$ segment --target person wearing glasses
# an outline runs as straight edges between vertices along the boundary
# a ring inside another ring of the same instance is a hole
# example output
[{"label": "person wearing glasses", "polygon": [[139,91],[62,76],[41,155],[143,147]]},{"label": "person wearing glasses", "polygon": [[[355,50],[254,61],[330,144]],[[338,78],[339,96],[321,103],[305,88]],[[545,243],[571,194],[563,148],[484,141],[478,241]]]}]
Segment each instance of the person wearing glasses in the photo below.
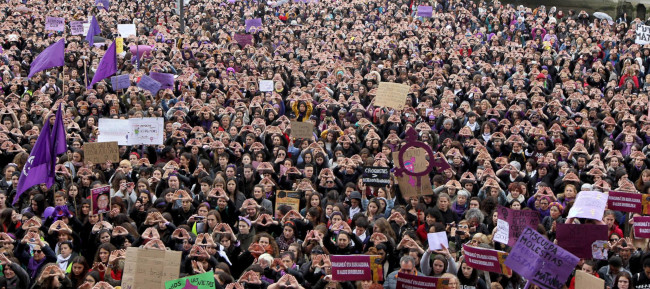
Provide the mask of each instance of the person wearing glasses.
[{"label": "person wearing glasses", "polygon": [[417,271],[416,266],[416,261],[412,256],[406,255],[401,258],[399,263],[400,265],[399,269],[389,274],[384,284],[383,284],[385,289],[391,289],[396,288],[398,274],[404,274],[420,276],[424,276],[422,273]]}]

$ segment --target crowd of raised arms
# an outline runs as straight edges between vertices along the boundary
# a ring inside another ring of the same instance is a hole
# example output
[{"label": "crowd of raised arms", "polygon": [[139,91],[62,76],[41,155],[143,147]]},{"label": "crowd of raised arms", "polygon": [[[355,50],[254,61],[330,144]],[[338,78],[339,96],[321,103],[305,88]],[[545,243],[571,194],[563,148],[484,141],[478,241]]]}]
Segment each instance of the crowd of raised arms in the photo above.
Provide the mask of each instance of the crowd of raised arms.
[{"label": "crowd of raised arms", "polygon": [[[650,289],[650,249],[647,238],[634,237],[633,218],[641,215],[604,208],[602,220],[567,217],[579,194],[584,191],[650,193],[650,123],[648,101],[650,86],[650,45],[635,44],[636,28],[647,20],[627,17],[602,20],[584,12],[460,0],[403,1],[333,0],[263,2],[243,0],[192,0],[184,7],[184,32],[172,1],[152,0],[135,1],[49,0],[10,0],[0,3],[0,247],[0,288],[120,288],[129,247],[183,252],[178,277],[213,272],[217,289],[353,289],[394,289],[403,274],[444,278],[449,289],[541,288],[513,270],[502,274],[480,270],[468,265],[463,246],[511,252],[512,246],[494,241],[500,208],[538,212],[536,232],[555,242],[560,224],[607,225],[605,258],[582,258],[561,287],[575,289],[575,270],[601,278],[608,289]],[[405,197],[393,172],[388,186],[368,186],[361,180],[365,167],[395,167],[394,153],[404,146],[410,129],[450,166],[436,166],[428,176],[432,188],[415,196]],[[119,146],[119,162],[92,163],[84,158],[84,144],[98,142],[101,119],[129,119],[146,117],[164,118],[163,144]],[[66,134],[67,151],[56,158],[54,183],[35,185],[21,194],[16,189],[41,131],[52,124],[60,108]],[[381,269],[373,280],[336,281],[332,273],[332,255],[374,255]],[[130,88],[114,89],[110,77],[88,87],[108,46],[121,36],[117,25],[135,23],[137,36],[123,37],[117,52],[117,75],[130,74]],[[31,62],[46,48],[65,37],[65,64],[28,77]],[[402,110],[374,105],[380,81],[411,87]],[[152,93],[137,83],[152,72],[174,74],[174,85]],[[86,21],[93,15],[102,31],[90,46],[84,35],[71,35],[72,21]],[[99,206],[110,204],[106,213],[94,214],[90,190],[109,185],[110,193]],[[290,125],[295,121],[314,124],[311,138],[293,138]],[[438,250],[429,249],[428,233],[446,232],[448,245]],[[45,30],[46,17],[65,17],[65,32]],[[297,192],[300,197],[298,207],[275,203],[288,192]],[[262,25],[246,31],[245,20],[260,18]],[[418,6],[432,6],[431,17],[418,16]],[[273,80],[273,87],[260,91],[259,80]],[[145,54],[131,48],[148,47]]]}]

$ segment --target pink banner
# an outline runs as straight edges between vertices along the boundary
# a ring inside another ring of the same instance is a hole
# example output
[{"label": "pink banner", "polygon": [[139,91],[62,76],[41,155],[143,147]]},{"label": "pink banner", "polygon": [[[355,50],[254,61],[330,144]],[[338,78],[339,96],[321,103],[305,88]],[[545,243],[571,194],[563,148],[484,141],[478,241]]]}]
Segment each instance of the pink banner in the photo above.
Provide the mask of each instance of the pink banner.
[{"label": "pink banner", "polygon": [[641,214],[643,210],[643,203],[642,201],[643,195],[641,194],[610,191],[607,204],[609,209],[619,211],[637,213]]},{"label": "pink banner", "polygon": [[486,271],[493,272],[501,274],[508,270],[506,266],[502,265],[505,260],[507,253],[495,250],[469,246],[463,244],[463,249],[465,253],[465,260],[468,266],[476,269]]},{"label": "pink banner", "polygon": [[337,281],[347,281],[368,280],[372,280],[372,274],[370,264],[370,256],[365,256],[361,255],[357,256],[331,255],[330,258],[332,266],[332,280]]},{"label": "pink banner", "polygon": [[447,288],[449,281],[448,279],[439,278],[423,276],[419,276],[399,273],[396,277],[397,277],[396,289],[424,289],[443,288]]},{"label": "pink banner", "polygon": [[497,208],[498,212],[498,219],[503,220],[507,222],[509,235],[508,242],[507,246],[513,246],[526,227],[537,228],[540,221],[539,212],[531,210],[514,210],[501,206]]},{"label": "pink banner", "polygon": [[635,217],[633,218],[634,222],[634,232],[635,238],[639,239],[642,238],[650,238],[650,216],[645,216],[641,217]]}]

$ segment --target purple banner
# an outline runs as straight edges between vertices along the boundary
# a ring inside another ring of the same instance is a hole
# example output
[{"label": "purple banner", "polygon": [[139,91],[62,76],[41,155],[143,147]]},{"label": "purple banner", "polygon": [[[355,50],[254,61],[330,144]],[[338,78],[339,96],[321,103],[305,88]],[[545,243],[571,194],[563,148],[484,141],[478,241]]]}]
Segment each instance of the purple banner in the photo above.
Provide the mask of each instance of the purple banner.
[{"label": "purple banner", "polygon": [[169,73],[164,73],[150,72],[149,76],[153,79],[157,81],[161,84],[161,89],[172,89],[173,91],[174,83],[174,75]]},{"label": "purple banner", "polygon": [[562,287],[579,261],[579,258],[557,245],[547,239],[532,228],[525,228],[506,260],[504,264],[525,278],[544,289],[558,289]]},{"label": "purple banner", "polygon": [[333,255],[329,257],[332,265],[332,280],[339,281],[372,280],[372,273],[370,265],[370,255],[362,256],[364,255],[355,256]]},{"label": "purple banner", "polygon": [[650,216],[645,216],[641,217],[635,217],[633,218],[634,222],[634,232],[635,238],[639,239],[642,238],[650,238]]},{"label": "purple banner", "polygon": [[241,47],[244,48],[248,45],[252,45],[252,42],[253,36],[249,34],[234,34],[233,38],[234,38]]},{"label": "purple banner", "polygon": [[65,29],[65,18],[55,17],[46,17],[45,28],[45,30],[60,31],[64,31]]},{"label": "purple banner", "polygon": [[425,289],[446,288],[449,283],[448,279],[424,276],[420,276],[405,274],[400,274],[397,275],[396,289]]},{"label": "purple banner", "polygon": [[143,89],[150,91],[152,95],[156,95],[159,90],[160,90],[161,84],[157,81],[146,75],[143,75],[139,81],[137,86]]},{"label": "purple banner", "polygon": [[608,229],[606,225],[582,224],[556,224],[556,236],[557,244],[578,257],[586,259],[591,259],[593,255],[591,246],[594,241],[603,240],[608,240]]},{"label": "purple banner", "polygon": [[540,222],[540,216],[539,212],[531,210],[515,210],[509,209],[505,207],[500,206],[497,210],[498,210],[498,219],[506,221],[508,228],[508,246],[513,246],[516,242],[526,227],[536,228]]},{"label": "purple banner", "polygon": [[607,205],[609,209],[614,210],[625,212],[629,212],[643,214],[643,199],[644,195],[636,193],[631,193],[610,191],[609,193]]},{"label": "purple banner", "polygon": [[111,82],[113,90],[125,89],[126,88],[130,87],[131,83],[130,82],[130,77],[129,73],[124,75],[120,75],[111,77]]},{"label": "purple banner", "polygon": [[262,22],[261,18],[256,18],[254,19],[249,19],[245,20],[246,33],[250,33],[252,29],[254,33],[255,32],[260,29],[262,28]]},{"label": "purple banner", "polygon": [[432,16],[433,9],[432,6],[418,6],[417,11],[417,16],[431,18]]}]

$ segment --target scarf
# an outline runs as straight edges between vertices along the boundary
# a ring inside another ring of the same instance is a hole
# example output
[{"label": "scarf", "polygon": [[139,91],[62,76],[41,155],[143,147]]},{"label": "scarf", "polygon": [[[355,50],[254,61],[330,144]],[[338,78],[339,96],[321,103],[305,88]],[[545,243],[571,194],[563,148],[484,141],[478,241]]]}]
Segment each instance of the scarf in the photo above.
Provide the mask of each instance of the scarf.
[{"label": "scarf", "polygon": [[35,261],[33,257],[29,259],[28,266],[27,266],[31,279],[35,279],[37,277],[38,269],[44,264],[45,260],[45,258],[37,262],[38,261]]},{"label": "scarf", "polygon": [[69,263],[69,261],[72,255],[71,255],[66,258],[59,254],[58,256],[57,254],[57,263],[61,269],[65,272]]}]

